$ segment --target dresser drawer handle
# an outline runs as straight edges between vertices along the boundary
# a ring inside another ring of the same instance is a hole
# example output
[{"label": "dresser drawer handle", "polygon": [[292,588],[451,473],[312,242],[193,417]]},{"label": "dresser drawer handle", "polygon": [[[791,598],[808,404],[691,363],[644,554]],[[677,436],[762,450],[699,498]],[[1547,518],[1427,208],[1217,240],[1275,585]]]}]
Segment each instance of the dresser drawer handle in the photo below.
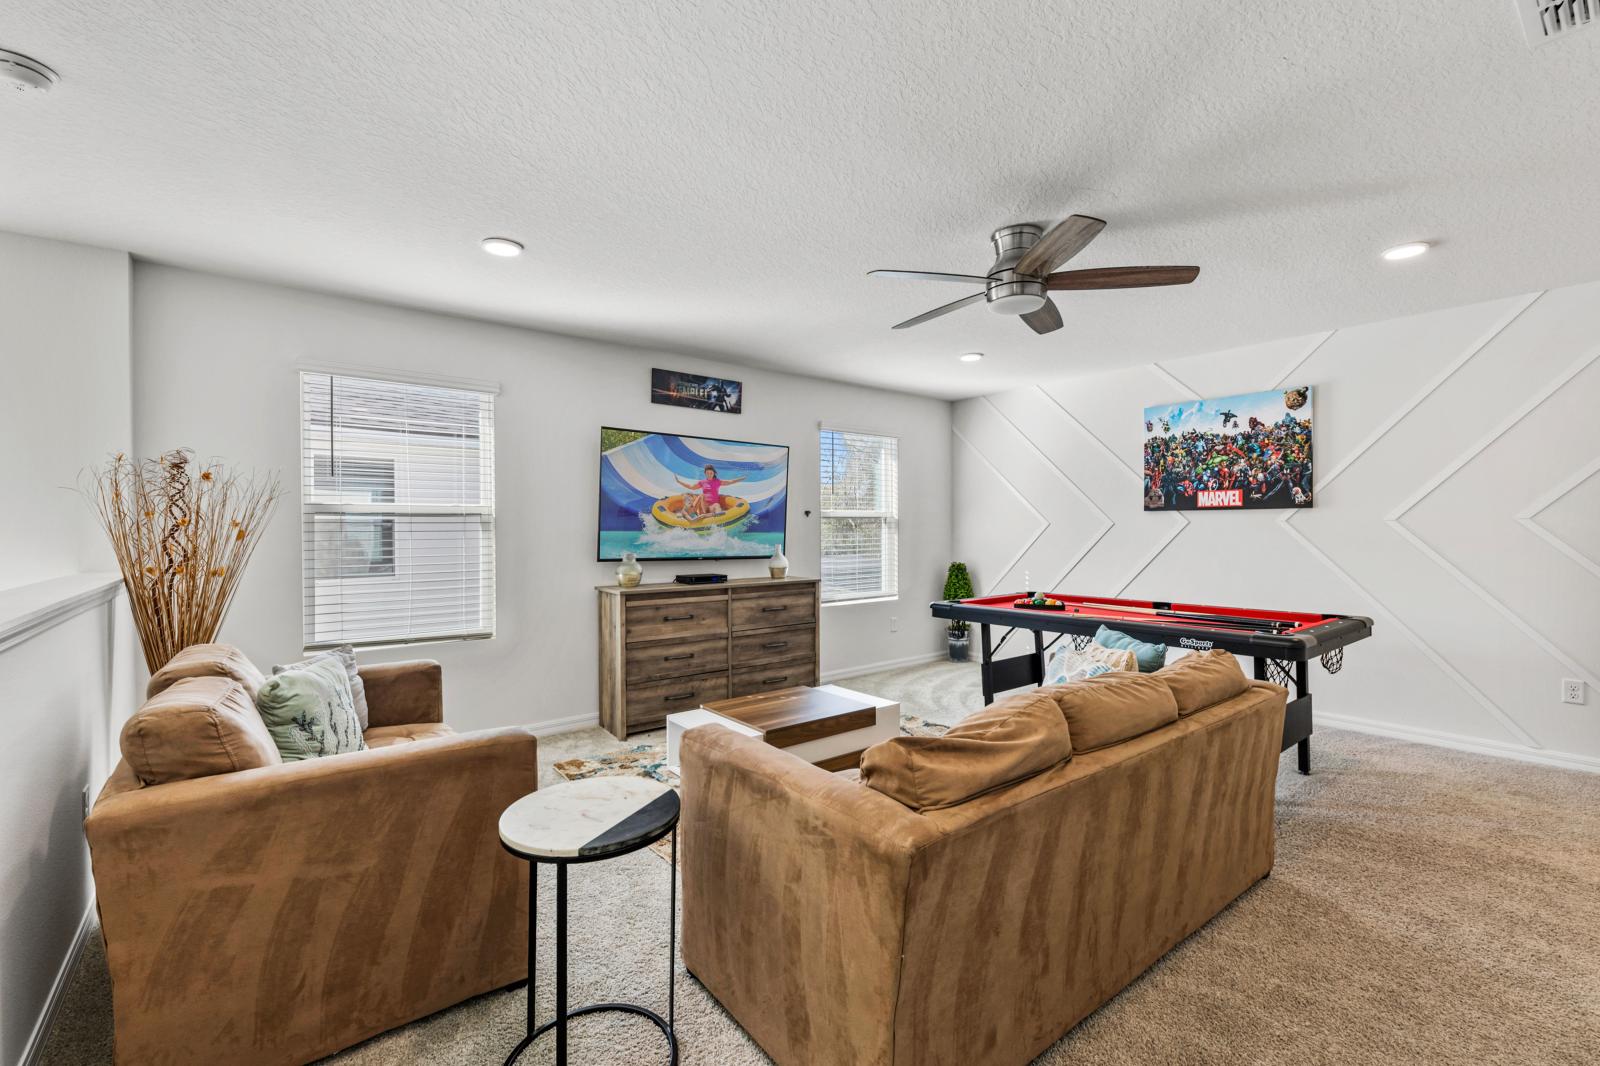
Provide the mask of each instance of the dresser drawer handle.
[{"label": "dresser drawer handle", "polygon": [[693,613],[681,615],[667,615],[663,616],[663,621],[667,622],[691,620],[696,616]]},{"label": "dresser drawer handle", "polygon": [[762,608],[762,613],[768,613],[779,612],[787,610],[787,605],[776,605],[772,606],[766,606]]},{"label": "dresser drawer handle", "polygon": [[767,678],[762,681],[762,685],[770,685],[779,684],[790,679],[786,676]]},{"label": "dresser drawer handle", "polygon": [[770,650],[775,650],[784,648],[789,645],[789,641],[777,641],[775,642],[769,642],[762,645],[763,649]]},{"label": "dresser drawer handle", "polygon": [[694,698],[695,693],[691,692],[683,693],[671,695],[664,697],[664,702],[671,702]]},{"label": "dresser drawer handle", "polygon": [[663,661],[672,661],[685,660],[694,658],[694,653],[684,653],[680,654],[668,655],[663,657]]}]

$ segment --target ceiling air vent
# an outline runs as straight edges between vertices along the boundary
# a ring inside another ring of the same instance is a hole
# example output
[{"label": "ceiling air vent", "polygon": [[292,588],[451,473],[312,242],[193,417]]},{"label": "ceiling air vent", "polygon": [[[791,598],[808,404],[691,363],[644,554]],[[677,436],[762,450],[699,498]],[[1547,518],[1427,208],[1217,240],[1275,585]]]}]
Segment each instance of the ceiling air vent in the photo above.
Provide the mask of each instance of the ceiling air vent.
[{"label": "ceiling air vent", "polygon": [[1590,27],[1600,22],[1600,0],[1516,0],[1516,5],[1522,18],[1529,46],[1541,45],[1565,36],[1576,30]]}]

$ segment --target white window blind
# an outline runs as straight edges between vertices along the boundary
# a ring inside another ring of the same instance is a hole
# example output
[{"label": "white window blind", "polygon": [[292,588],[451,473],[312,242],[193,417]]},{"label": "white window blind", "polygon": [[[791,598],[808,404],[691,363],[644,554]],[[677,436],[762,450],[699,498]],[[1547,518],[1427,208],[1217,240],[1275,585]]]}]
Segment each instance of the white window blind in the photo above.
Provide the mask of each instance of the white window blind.
[{"label": "white window blind", "polygon": [[368,646],[493,636],[494,626],[494,504],[493,395],[489,393],[307,371],[301,374],[304,638],[308,650],[348,643]]},{"label": "white window blind", "polygon": [[898,568],[898,441],[895,437],[824,427],[820,434],[821,490],[821,569],[823,602],[835,602],[897,595]]}]

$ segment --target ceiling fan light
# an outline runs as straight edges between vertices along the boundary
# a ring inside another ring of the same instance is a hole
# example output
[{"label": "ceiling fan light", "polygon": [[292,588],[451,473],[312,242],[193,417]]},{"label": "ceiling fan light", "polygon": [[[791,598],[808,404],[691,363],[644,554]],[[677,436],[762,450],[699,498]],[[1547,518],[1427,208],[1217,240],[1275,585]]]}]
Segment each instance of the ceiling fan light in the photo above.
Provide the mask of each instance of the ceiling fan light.
[{"label": "ceiling fan light", "polygon": [[1014,293],[1014,294],[992,298],[989,302],[990,309],[999,314],[1018,316],[1028,314],[1041,308],[1046,303],[1045,296],[1029,293]]}]

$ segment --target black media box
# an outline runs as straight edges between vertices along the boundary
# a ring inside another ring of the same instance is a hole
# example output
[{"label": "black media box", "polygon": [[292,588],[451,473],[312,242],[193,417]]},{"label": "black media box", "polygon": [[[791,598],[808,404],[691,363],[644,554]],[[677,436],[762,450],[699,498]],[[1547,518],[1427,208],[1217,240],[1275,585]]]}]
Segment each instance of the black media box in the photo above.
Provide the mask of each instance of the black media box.
[{"label": "black media box", "polygon": [[725,583],[728,579],[726,574],[707,573],[703,574],[681,574],[674,577],[674,582],[689,585]]}]

